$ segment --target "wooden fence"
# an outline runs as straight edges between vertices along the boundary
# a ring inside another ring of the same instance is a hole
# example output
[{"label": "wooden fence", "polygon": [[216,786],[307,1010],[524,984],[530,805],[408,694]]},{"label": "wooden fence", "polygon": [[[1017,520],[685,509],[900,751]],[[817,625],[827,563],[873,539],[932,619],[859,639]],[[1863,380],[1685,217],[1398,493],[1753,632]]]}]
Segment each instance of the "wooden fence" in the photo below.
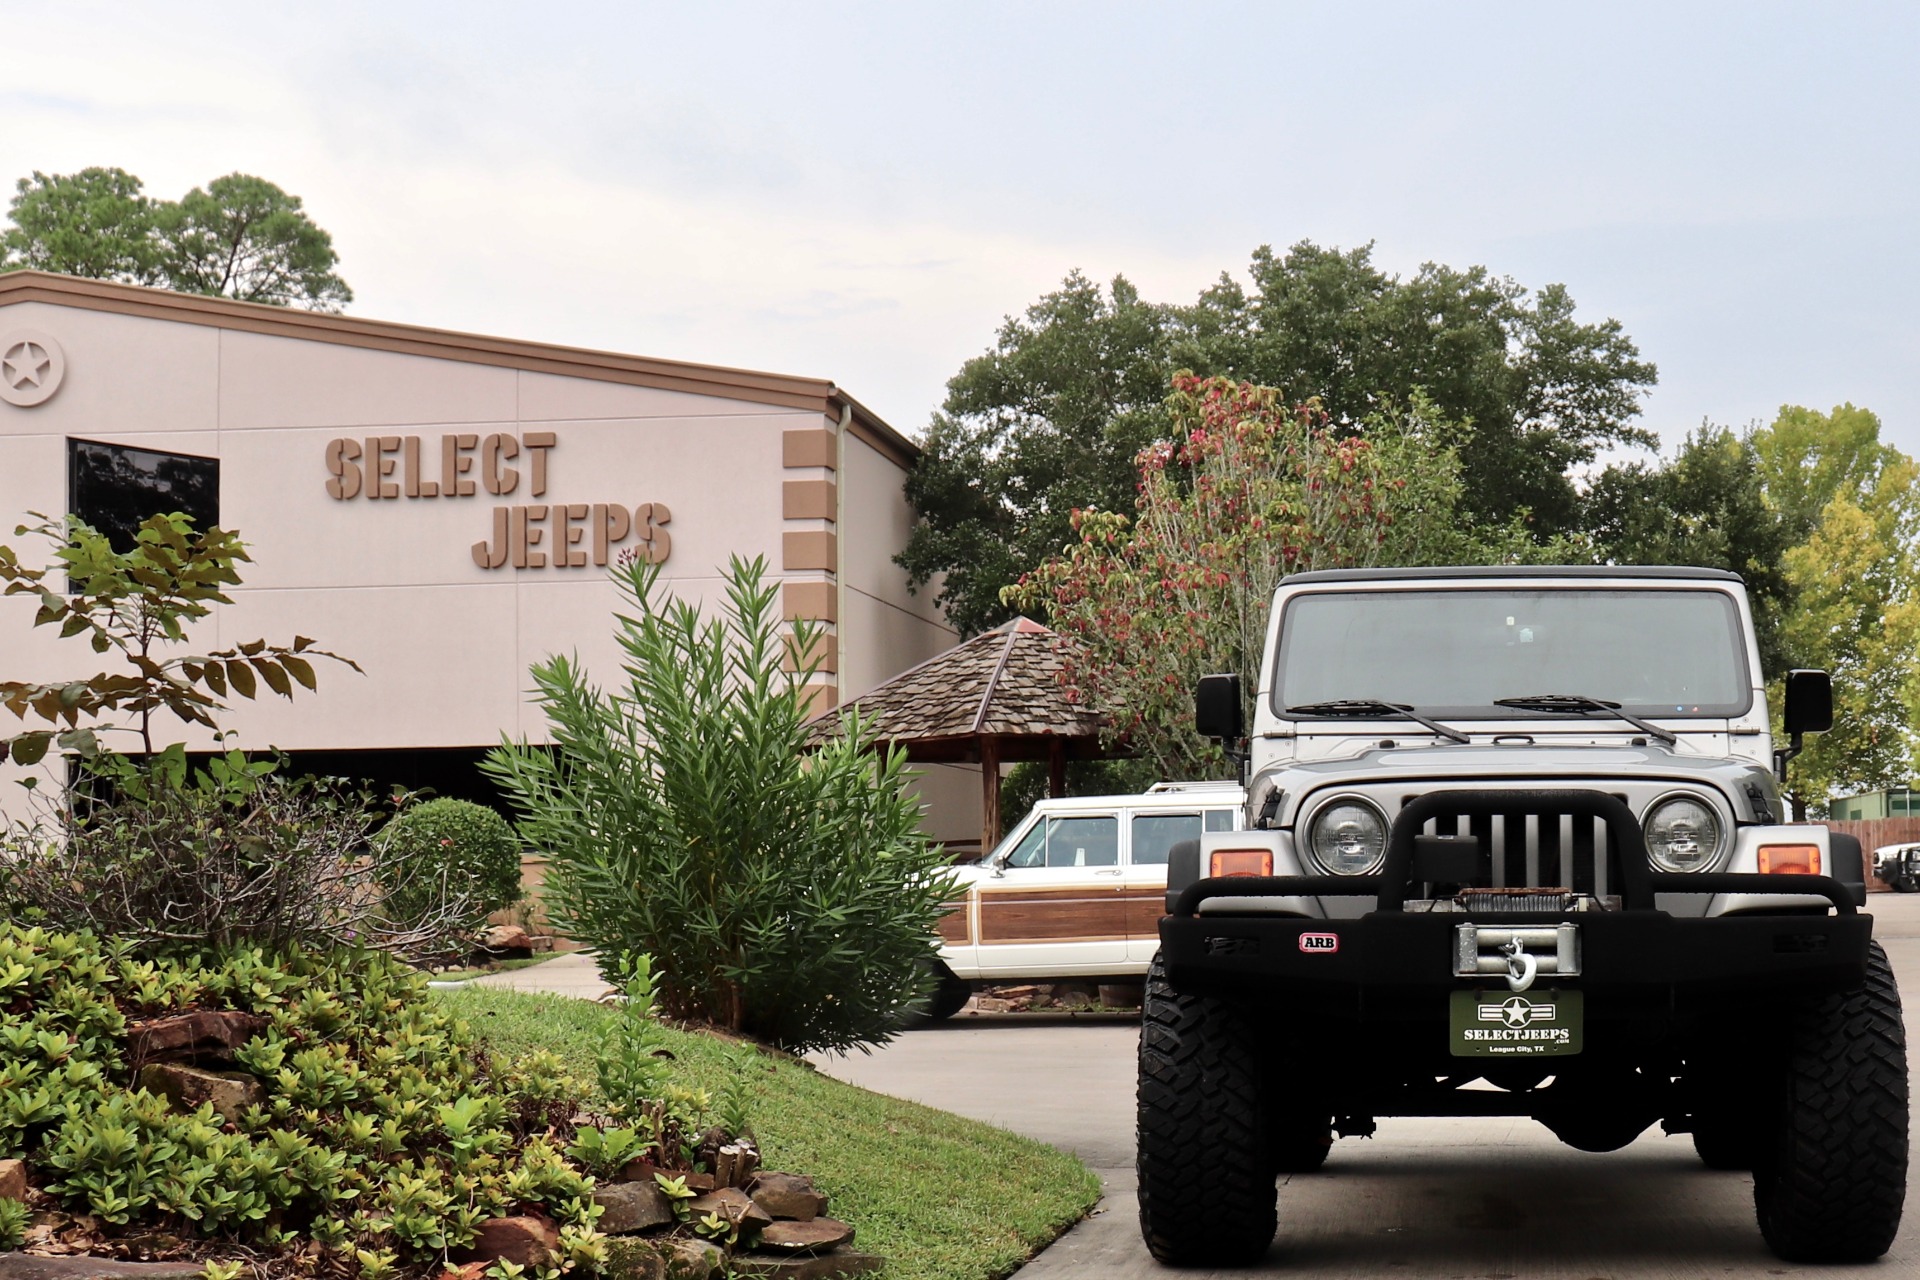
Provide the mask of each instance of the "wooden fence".
[{"label": "wooden fence", "polygon": [[1872,858],[1874,849],[1885,845],[1920,841],[1920,817],[1895,818],[1831,821],[1824,823],[1834,832],[1853,836],[1860,841],[1866,879],[1870,889],[1883,889],[1888,887],[1872,876]]}]

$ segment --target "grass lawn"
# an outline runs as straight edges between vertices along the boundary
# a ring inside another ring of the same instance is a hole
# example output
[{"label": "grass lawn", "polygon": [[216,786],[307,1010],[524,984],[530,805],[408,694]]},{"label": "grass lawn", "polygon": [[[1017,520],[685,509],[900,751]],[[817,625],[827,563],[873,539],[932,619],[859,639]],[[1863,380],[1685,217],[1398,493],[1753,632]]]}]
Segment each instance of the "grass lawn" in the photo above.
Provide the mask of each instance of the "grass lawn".
[{"label": "grass lawn", "polygon": [[[890,1280],[990,1280],[1007,1274],[1085,1214],[1098,1197],[1098,1179],[1077,1160],[1051,1147],[968,1119],[869,1092],[822,1075],[798,1061],[764,1054],[751,1118],[768,1168],[809,1174],[830,1198],[829,1213],[857,1227],[856,1247],[884,1255]],[[549,1048],[590,1078],[592,1058],[617,1010],[568,997],[470,987],[433,993],[503,1054]],[[669,1030],[676,1069],[683,1083],[716,1091],[726,1076],[724,1042],[707,1035]]]}]

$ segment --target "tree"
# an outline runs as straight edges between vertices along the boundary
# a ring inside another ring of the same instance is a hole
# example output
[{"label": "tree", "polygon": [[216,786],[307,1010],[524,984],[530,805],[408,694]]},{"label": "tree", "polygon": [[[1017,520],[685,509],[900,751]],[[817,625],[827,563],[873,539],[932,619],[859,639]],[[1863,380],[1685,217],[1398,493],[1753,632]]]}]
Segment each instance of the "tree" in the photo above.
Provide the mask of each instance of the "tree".
[{"label": "tree", "polygon": [[0,235],[0,270],[37,269],[276,305],[336,312],[353,299],[351,290],[333,270],[339,261],[329,234],[311,221],[298,198],[261,178],[235,173],[193,190],[177,202],[154,201],[143,195],[141,179],[118,169],[91,168],[72,175],[35,174],[19,181],[11,206],[12,226]]},{"label": "tree", "polygon": [[1323,568],[1455,562],[1512,556],[1529,545],[1517,530],[1498,547],[1469,532],[1456,515],[1462,497],[1458,464],[1432,407],[1422,399],[1400,412],[1380,411],[1351,431],[1336,431],[1313,403],[1289,407],[1276,389],[1184,375],[1173,384],[1173,442],[1151,445],[1138,456],[1139,502],[1133,519],[1111,510],[1076,513],[1076,543],[1026,576],[1006,594],[1012,606],[1047,610],[1055,628],[1079,644],[1065,666],[1070,693],[1107,712],[1117,733],[1152,764],[1154,776],[1171,780],[1218,776],[1225,762],[1215,746],[1192,733],[1190,696],[1199,674],[1254,669],[1262,649],[1273,589],[1288,573]]},{"label": "tree", "polygon": [[139,284],[157,283],[158,253],[153,234],[153,203],[142,192],[142,180],[118,168],[89,168],[72,175],[47,175],[37,171],[17,183],[17,194],[10,207],[13,225],[0,234],[0,265],[7,269],[30,269]]},{"label": "tree", "polygon": [[1065,544],[1068,513],[1077,509],[1131,511],[1131,459],[1142,443],[1165,438],[1168,419],[1158,403],[1173,373],[1185,369],[1280,388],[1292,402],[1317,399],[1335,431],[1355,431],[1375,413],[1423,396],[1448,428],[1464,477],[1462,513],[1479,522],[1500,527],[1524,512],[1537,542],[1574,530],[1580,510],[1570,469],[1593,460],[1601,447],[1653,442],[1633,421],[1644,391],[1657,377],[1616,321],[1581,323],[1565,287],[1554,284],[1534,293],[1479,266],[1463,271],[1431,263],[1407,280],[1382,272],[1371,263],[1371,246],[1344,252],[1302,242],[1280,257],[1264,246],[1253,255],[1250,287],[1226,276],[1187,307],[1147,303],[1120,277],[1106,295],[1077,273],[999,331],[994,349],[967,362],[954,378],[907,488],[921,521],[899,561],[919,586],[945,574],[938,598],[963,632],[981,629],[1008,617],[998,591]]},{"label": "tree", "polygon": [[907,479],[907,497],[922,517],[898,559],[918,585],[944,574],[937,600],[963,634],[984,630],[1010,617],[999,598],[1001,589],[1071,540],[1071,513],[1083,509],[1131,511],[1135,478],[1132,461],[1139,449],[1165,434],[1170,312],[1142,300],[1125,277],[1115,277],[1104,296],[1099,286],[1076,272],[1019,317],[1005,320],[992,351],[970,360],[948,384],[948,397],[932,424],[921,458]]},{"label": "tree", "polygon": [[[1789,794],[1798,818],[1835,795],[1907,785],[1920,767],[1915,726],[1920,723],[1920,596],[1915,590],[1920,567],[1920,465],[1879,438],[1879,420],[1868,411],[1845,403],[1827,415],[1798,406],[1784,407],[1773,424],[1753,437],[1770,500],[1796,539],[1781,561],[1790,600],[1783,629],[1784,650],[1792,666],[1826,669],[1834,681],[1835,729],[1812,738],[1789,772]],[[1771,701],[1779,708],[1781,689],[1776,680]]]},{"label": "tree", "polygon": [[299,198],[260,178],[236,173],[214,180],[205,191],[195,187],[176,204],[159,206],[154,217],[162,271],[170,286],[178,290],[283,306],[299,304],[315,310],[337,312],[353,299],[350,289],[332,269],[339,262],[329,234],[309,220]]},{"label": "tree", "polygon": [[627,608],[617,615],[616,637],[624,657],[619,681],[602,691],[573,660],[560,656],[533,667],[536,698],[548,717],[554,747],[502,745],[482,764],[516,806],[522,839],[549,858],[543,896],[557,926],[616,965],[653,955],[662,1006],[673,1016],[708,1021],[792,1049],[842,1049],[887,1039],[924,990],[933,929],[953,891],[944,854],[923,835],[902,752],[874,753],[868,731],[850,719],[843,734],[809,755],[806,690],[820,633],[804,623],[782,639],[777,584],[765,581],[765,563],[734,560],[727,574],[726,600],[710,621],[692,604],[659,594],[657,567],[628,561],[614,576]]},{"label": "tree", "polygon": [[[291,699],[294,686],[316,689],[312,660],[324,657],[361,670],[353,661],[317,648],[304,636],[282,645],[256,640],[202,654],[164,654],[165,649],[187,642],[186,627],[231,601],[224,589],[241,581],[236,565],[251,560],[237,534],[215,527],[195,532],[189,517],[168,513],[142,522],[131,550],[117,552],[106,537],[74,517],[60,523],[38,515],[39,525],[16,527],[15,536],[34,533],[53,544],[53,564],[43,568],[27,567],[12,548],[0,544],[0,594],[36,597],[35,626],[57,625],[63,638],[85,637],[93,653],[118,655],[124,668],[74,680],[47,682],[0,681],[0,704],[25,721],[31,716],[56,727],[29,729],[0,740],[0,751],[22,765],[36,764],[55,746],[93,759],[104,750],[97,737],[102,730],[137,733],[142,760],[155,756],[153,715],[164,710],[182,722],[213,728],[228,695],[254,699],[262,682],[274,693]],[[81,723],[131,715],[134,725]]]},{"label": "tree", "polygon": [[1583,499],[1586,510],[1582,520],[1602,560],[1633,565],[1681,564],[1720,568],[1741,574],[1749,590],[1765,677],[1778,678],[1789,666],[1782,629],[1791,598],[1783,560],[1795,539],[1786,519],[1771,499],[1753,433],[1737,434],[1725,427],[1704,424],[1686,437],[1671,460],[1657,464],[1632,463],[1611,465],[1593,481]]},{"label": "tree", "polygon": [[1550,284],[1530,297],[1523,287],[1478,265],[1464,271],[1429,262],[1409,279],[1388,275],[1371,264],[1372,245],[1345,252],[1301,241],[1280,257],[1264,245],[1252,255],[1250,292],[1226,276],[1184,313],[1185,338],[1174,349],[1192,367],[1282,388],[1294,399],[1318,398],[1336,427],[1350,428],[1381,407],[1422,390],[1445,420],[1472,428],[1454,441],[1466,479],[1465,510],[1496,525],[1525,510],[1542,537],[1574,530],[1579,508],[1569,468],[1592,461],[1601,446],[1653,444],[1653,435],[1632,425],[1642,394],[1658,377],[1614,319],[1587,325],[1574,319],[1575,304],[1563,285]]}]

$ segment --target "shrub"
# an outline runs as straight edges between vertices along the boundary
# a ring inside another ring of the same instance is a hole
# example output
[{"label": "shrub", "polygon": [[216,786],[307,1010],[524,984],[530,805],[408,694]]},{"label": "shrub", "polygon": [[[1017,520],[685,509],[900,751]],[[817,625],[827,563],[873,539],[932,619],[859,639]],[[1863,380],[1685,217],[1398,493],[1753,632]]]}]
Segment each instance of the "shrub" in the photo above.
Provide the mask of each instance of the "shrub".
[{"label": "shrub", "polygon": [[491,912],[513,905],[520,899],[521,878],[518,846],[508,822],[489,808],[463,800],[443,797],[405,808],[381,831],[374,845],[378,875],[391,913],[400,919],[417,919],[433,914],[448,902],[464,903],[472,924]]},{"label": "shrub", "polygon": [[[338,1255],[325,1274],[352,1274],[355,1260],[430,1262],[474,1241],[480,1221],[534,1205],[561,1223],[564,1264],[542,1274],[600,1263],[591,1180],[563,1155],[585,1084],[566,1076],[551,1053],[494,1063],[479,1049],[468,1026],[427,999],[425,979],[381,954],[292,952],[274,958],[253,947],[162,961],[138,960],[126,943],[0,924],[0,1142],[0,1158],[24,1157],[37,1183],[71,1213],[92,1215],[106,1236],[150,1229],[221,1238],[249,1248],[285,1248],[313,1240]],[[266,1027],[233,1055],[264,1087],[266,1099],[227,1122],[208,1106],[185,1112],[133,1084],[129,1021],[191,1009],[236,1009],[264,1017]]]},{"label": "shrub", "polygon": [[95,763],[96,781],[112,788],[109,800],[50,805],[36,819],[0,834],[0,907],[58,929],[86,930],[132,943],[146,953],[182,948],[371,946],[416,959],[436,959],[464,952],[471,911],[465,899],[417,894],[401,879],[399,898],[415,910],[398,913],[386,905],[369,852],[368,833],[375,819],[364,798],[333,782],[277,776],[271,764],[250,762],[237,752],[213,759],[205,769],[189,769],[180,746],[171,747],[140,765],[108,756]]},{"label": "shrub", "polygon": [[571,660],[560,656],[533,668],[536,694],[550,722],[554,748],[502,746],[482,766],[514,800],[524,841],[548,854],[545,902],[561,931],[611,957],[651,954],[659,961],[658,996],[667,1014],[720,1024],[790,1049],[838,1049],[885,1040],[923,990],[934,926],[950,891],[941,851],[924,837],[901,753],[874,753],[868,732],[850,719],[842,735],[809,756],[805,692],[819,631],[805,623],[781,637],[776,585],[764,582],[764,562],[734,559],[717,618],[704,619],[693,604],[661,597],[653,566],[626,563],[614,577],[630,608],[616,616],[625,679],[604,692]]}]

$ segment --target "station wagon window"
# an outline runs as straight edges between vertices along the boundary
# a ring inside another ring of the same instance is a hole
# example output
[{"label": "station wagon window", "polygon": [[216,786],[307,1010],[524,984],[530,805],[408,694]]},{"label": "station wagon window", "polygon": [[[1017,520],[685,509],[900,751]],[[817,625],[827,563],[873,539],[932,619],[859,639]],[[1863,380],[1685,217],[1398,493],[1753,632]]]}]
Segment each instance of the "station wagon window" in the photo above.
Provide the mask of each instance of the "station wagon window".
[{"label": "station wagon window", "polygon": [[1233,810],[1220,809],[1197,813],[1136,815],[1132,820],[1130,857],[1133,865],[1166,865],[1172,845],[1180,841],[1198,839],[1203,829],[1210,832],[1232,830],[1234,826]]},{"label": "station wagon window", "polygon": [[1114,866],[1118,865],[1118,820],[1112,815],[1053,817],[1035,825],[1007,857],[1005,866],[1012,868],[1049,867]]},{"label": "station wagon window", "polygon": [[1172,845],[1183,840],[1197,839],[1203,830],[1200,813],[1136,815],[1132,820],[1131,843],[1131,860],[1134,865],[1163,865],[1167,863]]}]

